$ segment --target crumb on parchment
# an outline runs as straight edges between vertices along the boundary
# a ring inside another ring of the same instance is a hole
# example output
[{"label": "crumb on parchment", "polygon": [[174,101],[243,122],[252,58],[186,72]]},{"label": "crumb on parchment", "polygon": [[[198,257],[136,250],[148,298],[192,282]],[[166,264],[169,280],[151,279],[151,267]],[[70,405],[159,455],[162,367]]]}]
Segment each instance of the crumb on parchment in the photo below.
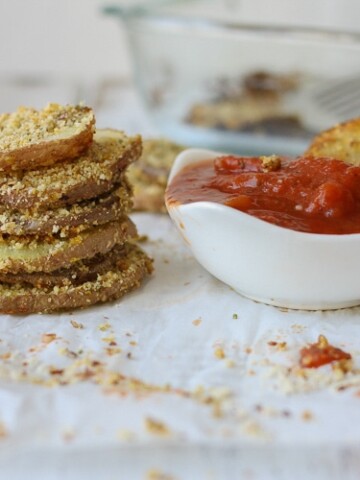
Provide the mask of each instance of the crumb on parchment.
[{"label": "crumb on parchment", "polygon": [[8,434],[9,434],[7,429],[5,425],[1,420],[0,423],[0,439],[2,439],[8,436]]},{"label": "crumb on parchment", "polygon": [[105,331],[109,330],[111,328],[111,324],[107,322],[100,324],[98,327],[99,330],[104,332]]},{"label": "crumb on parchment", "polygon": [[232,359],[227,358],[226,360],[225,358],[225,364],[227,368],[232,368],[236,366],[236,364],[234,360]]},{"label": "crumb on parchment", "polygon": [[162,436],[166,436],[170,435],[170,430],[167,425],[163,422],[153,418],[154,417],[146,417],[144,420],[144,425],[147,432],[153,435]]},{"label": "crumb on parchment", "polygon": [[287,350],[287,342],[283,341],[282,342],[274,341],[269,341],[267,342],[270,347],[274,347],[279,351],[283,351]]},{"label": "crumb on parchment", "polygon": [[172,475],[171,475],[157,469],[150,469],[146,474],[145,480],[179,480]]},{"label": "crumb on parchment", "polygon": [[307,410],[304,410],[301,415],[302,420],[305,421],[309,421],[313,420],[314,417],[311,411]]},{"label": "crumb on parchment", "polygon": [[78,322],[74,320],[70,320],[70,322],[73,327],[73,328],[78,329],[84,329],[84,325],[83,324]]},{"label": "crumb on parchment", "polygon": [[130,442],[134,440],[136,436],[134,432],[130,430],[121,428],[123,429],[121,429],[118,430],[116,435],[118,440],[128,442]]},{"label": "crumb on parchment", "polygon": [[62,439],[66,442],[70,442],[75,439],[76,434],[75,430],[71,427],[67,427],[65,428],[64,428],[61,434],[62,435]]},{"label": "crumb on parchment", "polygon": [[3,360],[9,360],[11,358],[12,354],[12,352],[5,352],[1,354],[0,355],[0,359]]},{"label": "crumb on parchment", "polygon": [[41,338],[42,343],[48,344],[52,342],[57,339],[57,337],[56,333],[44,333]]},{"label": "crumb on parchment", "polygon": [[226,356],[224,351],[222,347],[216,347],[214,350],[214,356],[218,359],[224,359]]}]

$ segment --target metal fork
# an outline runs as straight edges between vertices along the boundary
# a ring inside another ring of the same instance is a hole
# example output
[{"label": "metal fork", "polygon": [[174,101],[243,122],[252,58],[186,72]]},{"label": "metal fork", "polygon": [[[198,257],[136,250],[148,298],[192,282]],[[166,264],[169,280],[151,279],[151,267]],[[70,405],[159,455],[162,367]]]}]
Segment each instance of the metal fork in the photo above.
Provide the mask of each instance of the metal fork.
[{"label": "metal fork", "polygon": [[337,118],[341,121],[351,118],[360,117],[360,75],[343,79],[329,80],[326,84],[322,83],[313,93],[312,99],[317,105],[319,107]]}]

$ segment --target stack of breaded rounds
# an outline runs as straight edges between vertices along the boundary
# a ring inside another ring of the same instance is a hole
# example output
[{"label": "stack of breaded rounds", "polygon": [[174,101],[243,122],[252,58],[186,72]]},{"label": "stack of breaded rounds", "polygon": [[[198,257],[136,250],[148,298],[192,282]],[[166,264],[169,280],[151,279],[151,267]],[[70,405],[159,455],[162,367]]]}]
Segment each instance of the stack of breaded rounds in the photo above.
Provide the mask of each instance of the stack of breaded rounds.
[{"label": "stack of breaded rounds", "polygon": [[42,110],[21,107],[15,113],[0,115],[0,312],[22,314],[70,309],[117,299],[140,285],[141,281],[152,271],[152,262],[136,244],[137,229],[127,215],[132,208],[132,193],[125,176],[127,166],[140,157],[142,149],[141,136],[127,137],[123,132],[112,130],[99,130],[95,133],[95,119],[92,110],[83,106],[64,106],[50,104]]}]

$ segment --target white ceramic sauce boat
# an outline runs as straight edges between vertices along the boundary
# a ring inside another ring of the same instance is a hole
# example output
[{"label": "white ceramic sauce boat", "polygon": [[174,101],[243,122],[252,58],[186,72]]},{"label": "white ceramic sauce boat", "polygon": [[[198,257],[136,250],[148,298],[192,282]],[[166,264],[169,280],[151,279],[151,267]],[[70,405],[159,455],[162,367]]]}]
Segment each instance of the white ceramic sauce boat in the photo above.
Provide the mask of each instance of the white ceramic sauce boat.
[{"label": "white ceramic sauce boat", "polygon": [[[175,204],[166,199],[166,204],[169,214],[197,260],[206,270],[244,296],[267,304],[296,309],[317,310],[343,308],[360,304],[360,234],[335,235],[304,233],[277,226],[230,207],[209,201],[202,201],[186,204]],[[212,151],[199,149],[188,149],[178,155],[171,171],[168,183],[170,185],[175,175],[186,166],[207,159],[212,159],[224,154]]]}]

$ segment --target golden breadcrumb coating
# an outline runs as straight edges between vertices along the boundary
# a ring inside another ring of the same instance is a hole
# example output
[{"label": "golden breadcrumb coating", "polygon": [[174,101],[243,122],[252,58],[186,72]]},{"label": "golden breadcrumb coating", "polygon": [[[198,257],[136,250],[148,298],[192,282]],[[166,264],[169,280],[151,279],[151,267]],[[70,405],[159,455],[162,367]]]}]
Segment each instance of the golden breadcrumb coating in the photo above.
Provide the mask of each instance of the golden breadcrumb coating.
[{"label": "golden breadcrumb coating", "polygon": [[0,115],[0,171],[31,169],[52,164],[57,162],[76,157],[89,146],[93,138],[95,118],[91,108],[79,105],[74,106],[68,105],[64,106],[50,102],[43,110],[25,107],[20,107],[13,113],[5,113]]},{"label": "golden breadcrumb coating", "polygon": [[360,165],[360,117],[346,122],[339,124],[332,128],[323,132],[316,136],[308,149],[305,153],[307,156],[322,157],[328,157],[344,161],[354,165]]}]

